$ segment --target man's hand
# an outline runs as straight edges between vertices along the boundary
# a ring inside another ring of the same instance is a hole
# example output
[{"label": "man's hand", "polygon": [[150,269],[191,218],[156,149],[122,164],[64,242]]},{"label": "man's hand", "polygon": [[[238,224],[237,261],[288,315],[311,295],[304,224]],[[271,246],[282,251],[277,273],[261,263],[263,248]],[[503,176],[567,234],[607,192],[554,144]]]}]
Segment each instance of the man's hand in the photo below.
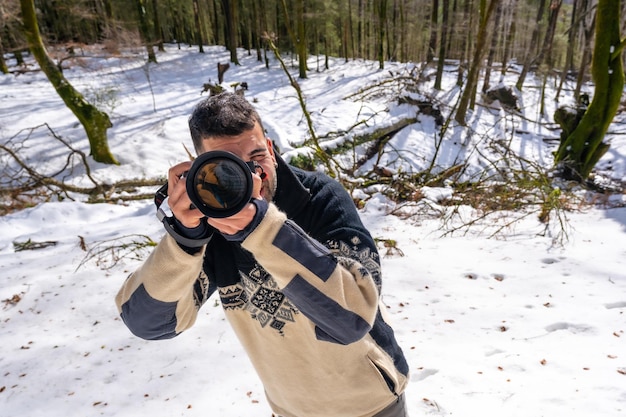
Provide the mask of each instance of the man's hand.
[{"label": "man's hand", "polygon": [[[186,189],[186,179],[183,175],[191,168],[192,162],[187,161],[178,164],[170,168],[168,174],[168,191],[169,199],[168,203],[172,212],[178,221],[184,226],[191,229],[197,227],[205,216],[202,212],[193,206]],[[209,218],[208,223],[223,234],[233,235],[247,227],[253,219],[256,213],[256,208],[253,203],[249,203],[238,213],[232,216],[225,218]],[[260,177],[257,173],[252,173],[253,185],[252,198],[261,198],[262,181]]]},{"label": "man's hand", "polygon": [[168,170],[168,194],[169,198],[168,203],[173,214],[180,223],[187,228],[192,229],[200,225],[202,218],[205,217],[200,211],[192,205],[186,190],[186,179],[183,175],[190,169],[192,162],[188,161],[177,164]]},{"label": "man's hand", "polygon": [[[241,211],[234,215],[226,218],[208,218],[208,223],[223,234],[233,235],[245,229],[252,221],[256,213],[256,208],[254,204],[248,203]],[[261,177],[256,173],[252,174],[253,185],[252,198],[262,199],[261,194],[262,182]]]}]

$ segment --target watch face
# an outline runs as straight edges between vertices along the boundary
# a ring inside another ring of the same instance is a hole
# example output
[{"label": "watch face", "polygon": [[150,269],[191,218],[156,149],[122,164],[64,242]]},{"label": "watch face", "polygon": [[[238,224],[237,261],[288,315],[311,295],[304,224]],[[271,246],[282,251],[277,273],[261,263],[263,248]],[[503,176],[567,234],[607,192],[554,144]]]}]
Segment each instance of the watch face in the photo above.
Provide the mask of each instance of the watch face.
[{"label": "watch face", "polygon": [[194,161],[187,177],[187,191],[192,202],[206,216],[215,218],[228,217],[238,213],[249,202],[252,192],[252,178],[250,169],[246,163],[232,153],[221,151],[213,151],[201,155]]}]

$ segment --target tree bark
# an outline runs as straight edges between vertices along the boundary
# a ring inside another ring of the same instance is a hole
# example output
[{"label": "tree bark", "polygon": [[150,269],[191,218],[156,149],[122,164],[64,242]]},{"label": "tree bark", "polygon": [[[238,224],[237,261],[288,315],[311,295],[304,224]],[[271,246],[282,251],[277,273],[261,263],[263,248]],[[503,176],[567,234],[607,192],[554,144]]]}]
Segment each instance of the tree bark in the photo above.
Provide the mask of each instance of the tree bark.
[{"label": "tree bark", "polygon": [[570,135],[562,141],[555,156],[555,163],[563,169],[562,173],[567,178],[582,181],[586,180],[596,164],[609,148],[608,144],[603,142],[604,136],[619,106],[624,86],[624,72],[621,55],[626,43],[626,39],[620,39],[620,0],[599,0],[596,13],[595,40],[592,62],[592,75],[595,87],[593,99],[578,125]]},{"label": "tree bark", "polygon": [[91,154],[95,161],[108,164],[120,164],[109,151],[107,136],[107,131],[112,125],[108,115],[89,103],[85,99],[65,78],[60,70],[48,55],[42,41],[36,17],[34,0],[20,0],[24,30],[31,51],[42,70],[66,105],[80,121],[84,128],[89,140]]}]

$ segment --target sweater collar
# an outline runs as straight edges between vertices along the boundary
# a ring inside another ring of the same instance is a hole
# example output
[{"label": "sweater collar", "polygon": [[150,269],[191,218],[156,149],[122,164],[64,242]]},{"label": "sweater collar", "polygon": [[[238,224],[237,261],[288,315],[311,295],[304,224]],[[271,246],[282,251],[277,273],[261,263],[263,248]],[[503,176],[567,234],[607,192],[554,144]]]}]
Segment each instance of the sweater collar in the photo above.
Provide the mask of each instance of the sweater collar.
[{"label": "sweater collar", "polygon": [[284,212],[290,217],[297,213],[307,204],[310,199],[310,194],[308,189],[303,185],[289,165],[283,160],[281,156],[275,153],[278,166],[276,170],[277,174],[277,189],[273,200],[279,209]]}]

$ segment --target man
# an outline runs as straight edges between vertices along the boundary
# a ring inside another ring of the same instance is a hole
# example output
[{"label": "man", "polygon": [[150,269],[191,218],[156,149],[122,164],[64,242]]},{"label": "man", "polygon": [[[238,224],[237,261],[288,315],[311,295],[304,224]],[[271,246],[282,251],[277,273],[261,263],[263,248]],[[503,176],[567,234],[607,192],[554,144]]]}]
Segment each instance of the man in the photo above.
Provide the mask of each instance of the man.
[{"label": "man", "polygon": [[239,212],[227,218],[207,218],[192,203],[187,193],[184,175],[190,169],[191,161],[172,166],[168,175],[169,205],[173,214],[167,233],[142,266],[127,279],[115,299],[122,317],[131,332],[144,339],[164,339],[176,336],[193,324],[200,306],[217,290],[225,313],[261,379],[272,411],[284,417],[403,417],[407,415],[403,392],[407,383],[408,367],[391,327],[384,320],[384,307],[380,302],[381,276],[379,258],[374,241],[361,222],[352,200],[339,183],[322,174],[309,172],[288,166],[273,149],[271,140],[265,136],[260,117],[249,102],[237,95],[224,93],[199,102],[188,121],[195,149],[198,154],[219,150],[233,153],[244,161],[255,161],[258,168],[253,175],[253,193],[249,203]]}]

